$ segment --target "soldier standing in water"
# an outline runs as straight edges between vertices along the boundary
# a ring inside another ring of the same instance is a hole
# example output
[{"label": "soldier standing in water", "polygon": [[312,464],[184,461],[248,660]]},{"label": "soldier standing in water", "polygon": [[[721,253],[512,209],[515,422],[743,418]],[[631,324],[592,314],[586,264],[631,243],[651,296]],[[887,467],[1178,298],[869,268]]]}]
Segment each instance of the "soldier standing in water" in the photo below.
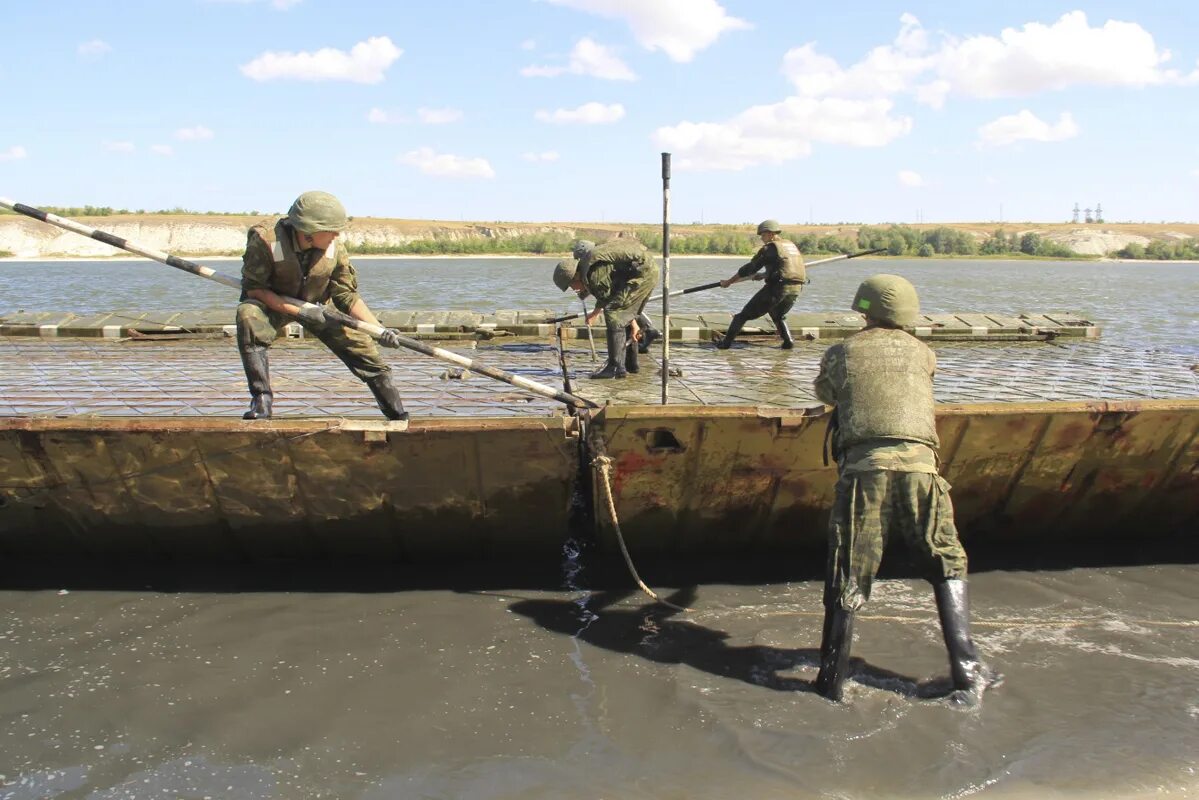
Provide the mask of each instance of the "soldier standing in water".
[{"label": "soldier standing in water", "polygon": [[902,329],[914,325],[920,310],[916,290],[908,280],[896,275],[876,275],[861,283],[851,307],[866,316],[866,327],[825,351],[814,387],[819,400],[834,407],[833,453],[838,463],[838,479],[829,527],[829,555],[824,594],[825,613],[817,691],[830,700],[840,700],[851,647],[854,615],[867,601],[889,536],[898,534],[916,555],[925,577],[932,583],[952,675],[954,704],[979,705],[984,690],[1000,684],[1003,678],[982,662],[970,634],[966,555],[955,527],[949,484],[939,475],[933,392],[935,356],[928,346]]}]

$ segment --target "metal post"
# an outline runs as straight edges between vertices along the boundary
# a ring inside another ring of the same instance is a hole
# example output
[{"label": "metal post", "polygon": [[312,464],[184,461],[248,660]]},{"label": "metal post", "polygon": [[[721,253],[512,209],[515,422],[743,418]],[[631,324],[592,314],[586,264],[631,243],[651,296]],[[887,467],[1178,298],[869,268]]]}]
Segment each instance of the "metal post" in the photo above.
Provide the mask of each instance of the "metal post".
[{"label": "metal post", "polygon": [[670,367],[669,354],[671,332],[669,310],[670,284],[670,170],[671,154],[664,151],[661,155],[661,163],[663,194],[663,230],[662,317],[663,349],[661,373],[662,377],[661,390],[661,402],[664,406],[668,401],[668,387]]}]

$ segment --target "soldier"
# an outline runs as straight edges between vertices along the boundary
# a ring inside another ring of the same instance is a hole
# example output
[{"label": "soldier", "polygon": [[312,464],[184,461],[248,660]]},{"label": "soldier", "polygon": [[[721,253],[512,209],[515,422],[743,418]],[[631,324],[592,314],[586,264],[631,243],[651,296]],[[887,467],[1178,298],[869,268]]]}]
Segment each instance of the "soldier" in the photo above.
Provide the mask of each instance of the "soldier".
[{"label": "soldier", "polygon": [[[308,335],[317,337],[360,379],[368,385],[385,417],[392,420],[408,420],[398,391],[392,383],[389,364],[382,360],[374,340],[363,332],[326,321],[323,310],[295,306],[282,300],[281,294],[336,309],[371,324],[380,324],[358,293],[357,276],[344,245],[337,238],[348,222],[345,209],[335,196],[318,190],[301,194],[291,206],[287,216],[272,223],[263,223],[250,228],[242,269],[242,296],[236,314],[238,344],[251,395],[251,406],[242,418],[252,420],[272,417],[273,394],[270,386],[267,352],[282,327],[296,317]],[[398,347],[398,332],[389,328],[380,341]]]},{"label": "soldier", "polygon": [[723,339],[715,345],[719,349],[728,349],[746,322],[769,313],[782,339],[782,349],[790,349],[795,346],[785,318],[797,300],[807,279],[802,257],[794,243],[781,237],[781,227],[776,220],[768,219],[759,224],[757,232],[764,243],[751,261],[740,267],[734,275],[720,282],[722,287],[726,288],[751,276],[765,267],[764,285],[732,319]]},{"label": "soldier", "polygon": [[561,291],[572,289],[582,297],[592,294],[596,299],[596,308],[585,317],[588,324],[602,311],[605,317],[608,357],[604,366],[589,376],[594,379],[625,378],[627,372],[639,372],[637,342],[645,338],[647,348],[652,326],[643,332],[641,326],[649,321],[642,311],[658,279],[658,264],[644,246],[634,238],[615,238],[598,245],[582,239],[574,245],[572,259],[559,262],[552,278]]},{"label": "soldier", "polygon": [[935,357],[929,347],[902,329],[914,325],[920,308],[915,288],[904,277],[876,275],[861,283],[851,308],[866,315],[866,328],[825,351],[815,383],[816,396],[834,408],[832,450],[838,464],[838,479],[829,527],[829,555],[824,594],[825,614],[817,692],[834,701],[841,699],[851,645],[854,613],[867,602],[888,537],[898,534],[916,554],[925,577],[932,583],[955,688],[950,699],[959,705],[978,705],[984,690],[1000,683],[1003,677],[983,664],[970,637],[967,586],[967,558],[954,523],[949,484],[938,474],[938,438],[935,427],[933,389]]}]

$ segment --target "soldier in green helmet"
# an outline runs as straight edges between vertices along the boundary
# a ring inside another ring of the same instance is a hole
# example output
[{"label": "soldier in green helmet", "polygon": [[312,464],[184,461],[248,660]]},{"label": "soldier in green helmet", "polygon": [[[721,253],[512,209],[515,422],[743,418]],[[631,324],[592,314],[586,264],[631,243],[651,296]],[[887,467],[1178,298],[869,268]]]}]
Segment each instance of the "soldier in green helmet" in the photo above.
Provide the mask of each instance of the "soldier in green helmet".
[{"label": "soldier in green helmet", "polygon": [[954,683],[950,701],[960,705],[979,705],[984,690],[1000,683],[1003,677],[984,665],[970,636],[966,557],[954,521],[949,485],[938,473],[938,438],[935,425],[933,390],[935,357],[930,348],[903,329],[914,326],[920,310],[916,290],[908,280],[896,275],[876,275],[861,283],[851,308],[865,315],[865,328],[825,351],[814,387],[821,402],[834,406],[832,448],[839,470],[829,528],[829,553],[824,595],[825,613],[817,691],[831,700],[840,700],[851,647],[854,614],[868,601],[888,538],[897,534],[914,553],[925,577],[932,583]]},{"label": "soldier in green helmet", "polygon": [[[344,207],[332,194],[314,190],[299,195],[284,218],[250,228],[242,266],[242,297],[236,313],[237,340],[251,395],[251,407],[242,417],[246,419],[271,418],[274,405],[266,353],[284,325],[297,319],[307,334],[319,339],[360,379],[368,385],[385,417],[392,420],[408,420],[398,391],[392,382],[389,366],[381,357],[375,341],[363,332],[326,321],[323,310],[283,302],[282,295],[324,306],[330,306],[366,323],[380,324],[358,292],[357,275],[339,235],[348,223]],[[381,341],[394,347],[398,342],[398,332],[388,328]]]},{"label": "soldier in green helmet", "polygon": [[628,372],[639,372],[637,341],[650,338],[648,332],[642,330],[642,325],[649,320],[643,313],[644,307],[658,279],[658,266],[652,254],[635,238],[617,237],[598,245],[586,240],[577,241],[572,249],[572,259],[560,262],[554,269],[554,282],[563,292],[571,288],[581,296],[595,295],[596,308],[585,317],[588,324],[602,312],[605,317],[608,357],[605,364],[589,377],[596,379],[624,378]]},{"label": "soldier in green helmet", "polygon": [[793,349],[794,343],[785,317],[799,297],[803,286],[807,281],[803,259],[795,244],[781,236],[781,227],[776,220],[768,219],[758,225],[757,232],[764,243],[751,261],[742,266],[729,278],[719,282],[724,289],[751,276],[765,268],[764,285],[733,318],[724,336],[716,345],[718,349],[728,349],[746,322],[768,314],[780,335],[783,349]]}]

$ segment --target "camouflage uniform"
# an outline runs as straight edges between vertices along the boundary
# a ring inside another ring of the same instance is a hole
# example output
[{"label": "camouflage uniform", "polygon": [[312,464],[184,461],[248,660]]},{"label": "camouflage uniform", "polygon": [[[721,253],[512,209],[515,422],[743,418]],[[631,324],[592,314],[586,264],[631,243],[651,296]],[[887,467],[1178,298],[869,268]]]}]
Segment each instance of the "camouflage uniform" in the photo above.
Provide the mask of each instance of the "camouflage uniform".
[{"label": "camouflage uniform", "polygon": [[788,239],[777,239],[762,246],[750,261],[739,269],[737,273],[741,278],[748,278],[764,268],[765,272],[764,285],[745,305],[739,315],[748,321],[769,313],[773,317],[784,317],[798,299],[806,282],[806,270],[797,247]]},{"label": "camouflage uniform", "polygon": [[837,408],[839,426],[833,441],[839,476],[829,527],[829,554],[825,602],[854,612],[867,601],[889,536],[896,533],[904,540],[926,578],[932,581],[966,577],[967,559],[954,523],[949,484],[938,474],[935,423],[932,411],[932,379],[936,358],[926,345],[900,330],[877,328],[865,330],[826,350],[815,385],[818,399]]},{"label": "camouflage uniform", "polygon": [[723,339],[717,344],[720,349],[728,349],[746,322],[768,314],[780,335],[785,349],[793,347],[793,340],[785,318],[798,299],[807,280],[802,256],[794,243],[787,239],[777,238],[761,246],[751,261],[739,268],[736,274],[741,278],[747,278],[765,268],[764,286],[755,293],[739,313],[733,317]]},{"label": "camouflage uniform", "polygon": [[855,612],[867,602],[888,539],[893,533],[902,537],[932,586],[949,659],[953,688],[948,697],[956,705],[978,705],[985,690],[1000,684],[1004,677],[983,662],[970,635],[966,556],[956,531],[948,483],[939,476],[933,388],[936,360],[929,347],[904,331],[919,319],[919,300],[915,288],[902,276],[880,274],[866,279],[859,287],[851,307],[867,316],[867,328],[825,351],[815,386],[818,399],[835,407],[833,446],[839,473],[829,527],[829,556],[824,595],[825,613],[816,690],[830,700],[839,701],[848,670]]},{"label": "camouflage uniform", "polygon": [[615,238],[598,245],[580,261],[579,270],[588,292],[595,297],[597,307],[604,308],[606,322],[610,325],[627,326],[642,311],[658,280],[659,268],[652,254],[637,240],[626,238]]},{"label": "camouflage uniform", "polygon": [[332,306],[346,314],[359,299],[356,273],[343,244],[337,239],[323,252],[315,249],[299,250],[295,232],[285,218],[273,224],[266,223],[251,227],[243,259],[242,276],[243,295],[236,314],[238,340],[241,347],[270,347],[286,324],[298,321],[309,335],[319,339],[361,380],[367,381],[390,372],[390,367],[381,357],[374,339],[361,331],[334,324],[318,326],[269,310],[263,303],[246,297],[247,291],[261,289],[319,304]]},{"label": "camouflage uniform", "polygon": [[591,374],[591,378],[623,378],[628,373],[638,373],[638,348],[631,338],[631,323],[635,320],[649,322],[642,312],[658,280],[658,266],[653,256],[640,242],[630,238],[615,238],[593,247],[579,247],[581,253],[577,273],[588,292],[595,297],[596,307],[604,310],[608,358],[603,367]]}]

